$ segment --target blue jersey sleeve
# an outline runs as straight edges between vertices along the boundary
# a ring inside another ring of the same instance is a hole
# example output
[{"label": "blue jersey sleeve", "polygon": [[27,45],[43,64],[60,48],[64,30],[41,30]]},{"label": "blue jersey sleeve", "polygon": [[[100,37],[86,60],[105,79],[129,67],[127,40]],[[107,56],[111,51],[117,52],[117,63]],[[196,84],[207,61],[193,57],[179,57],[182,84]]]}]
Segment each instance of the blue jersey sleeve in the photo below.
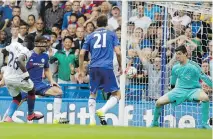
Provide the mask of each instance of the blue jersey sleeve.
[{"label": "blue jersey sleeve", "polygon": [[46,55],[45,60],[44,68],[49,68],[49,59],[48,55]]},{"label": "blue jersey sleeve", "polygon": [[87,51],[89,51],[90,43],[90,37],[89,36],[87,37],[86,38],[82,48],[83,49]]}]

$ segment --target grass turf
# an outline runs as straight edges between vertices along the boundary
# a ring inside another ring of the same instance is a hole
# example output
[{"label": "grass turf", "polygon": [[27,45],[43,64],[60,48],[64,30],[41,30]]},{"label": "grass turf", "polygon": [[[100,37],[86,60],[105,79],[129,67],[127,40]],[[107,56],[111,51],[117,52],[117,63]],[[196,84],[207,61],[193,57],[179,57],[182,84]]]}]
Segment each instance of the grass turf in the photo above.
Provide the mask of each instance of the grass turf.
[{"label": "grass turf", "polygon": [[0,139],[211,139],[212,137],[212,131],[210,130],[194,129],[179,129],[157,128],[148,128],[128,127],[124,127],[102,126],[95,126],[91,127],[91,126],[70,125],[66,125],[36,124],[16,124],[4,123],[0,123]]}]

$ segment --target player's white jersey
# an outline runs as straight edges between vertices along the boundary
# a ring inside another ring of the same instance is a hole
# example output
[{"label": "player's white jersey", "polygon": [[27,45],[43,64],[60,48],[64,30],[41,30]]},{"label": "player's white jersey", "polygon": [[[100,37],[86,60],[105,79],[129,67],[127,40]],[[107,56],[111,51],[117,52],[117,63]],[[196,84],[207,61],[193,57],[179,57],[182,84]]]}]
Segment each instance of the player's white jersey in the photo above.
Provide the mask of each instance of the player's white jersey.
[{"label": "player's white jersey", "polygon": [[12,77],[17,77],[21,75],[23,73],[17,63],[18,58],[21,54],[22,55],[26,56],[26,62],[27,60],[31,56],[31,52],[28,50],[29,49],[25,47],[21,44],[17,42],[13,42],[8,46],[6,46],[6,50],[9,52],[8,63],[4,74],[4,78],[10,76],[8,77],[14,76]]}]

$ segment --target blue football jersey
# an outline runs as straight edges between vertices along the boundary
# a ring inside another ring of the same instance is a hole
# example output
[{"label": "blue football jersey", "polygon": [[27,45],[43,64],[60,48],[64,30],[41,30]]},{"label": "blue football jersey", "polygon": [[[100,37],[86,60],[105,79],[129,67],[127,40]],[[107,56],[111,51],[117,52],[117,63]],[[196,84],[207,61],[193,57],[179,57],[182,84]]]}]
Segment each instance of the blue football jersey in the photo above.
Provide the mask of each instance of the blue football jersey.
[{"label": "blue football jersey", "polygon": [[28,61],[26,66],[27,70],[29,73],[31,79],[34,83],[39,82],[43,81],[42,80],[42,78],[43,72],[45,68],[49,68],[49,62],[48,64],[49,59],[48,55],[46,53],[38,54],[34,52],[33,52],[31,56]]},{"label": "blue football jersey", "polygon": [[116,34],[113,32],[103,28],[99,28],[101,29],[98,29],[92,33],[88,35],[85,41],[82,49],[86,49],[85,50],[90,52],[91,56],[91,59],[90,68],[93,67],[100,67],[108,69],[113,69],[113,63],[114,47],[115,47],[119,45],[119,41]]}]

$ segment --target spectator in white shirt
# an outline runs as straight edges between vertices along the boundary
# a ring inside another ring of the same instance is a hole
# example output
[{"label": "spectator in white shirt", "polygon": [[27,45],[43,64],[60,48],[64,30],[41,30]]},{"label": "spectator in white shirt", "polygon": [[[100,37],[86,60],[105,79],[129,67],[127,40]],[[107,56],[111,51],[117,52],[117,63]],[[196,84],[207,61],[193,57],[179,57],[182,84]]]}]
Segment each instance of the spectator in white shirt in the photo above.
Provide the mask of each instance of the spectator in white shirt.
[{"label": "spectator in white shirt", "polygon": [[139,27],[143,29],[144,31],[145,32],[146,32],[148,27],[149,27],[152,22],[151,18],[148,17],[144,15],[144,7],[142,4],[137,6],[138,14],[137,16],[134,16],[129,19],[129,21],[133,22],[135,23],[135,27]]},{"label": "spectator in white shirt", "polygon": [[112,6],[112,12],[111,10],[112,16],[113,17],[109,18],[108,23],[108,25],[112,27],[113,30],[116,30],[119,26],[119,25],[118,21],[121,16],[120,15],[120,10],[118,6],[114,6],[113,8]]}]

